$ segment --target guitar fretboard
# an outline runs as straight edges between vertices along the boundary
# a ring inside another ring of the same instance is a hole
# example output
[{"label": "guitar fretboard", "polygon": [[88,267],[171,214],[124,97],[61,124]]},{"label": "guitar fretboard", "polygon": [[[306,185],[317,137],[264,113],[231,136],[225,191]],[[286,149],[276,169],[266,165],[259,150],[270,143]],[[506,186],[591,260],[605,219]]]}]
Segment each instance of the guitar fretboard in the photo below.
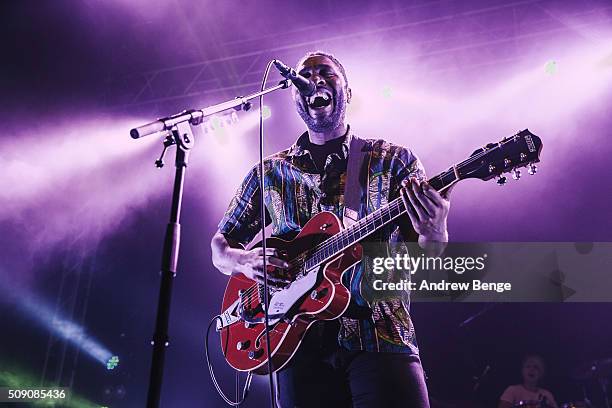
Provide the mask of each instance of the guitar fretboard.
[{"label": "guitar fretboard", "polygon": [[[539,155],[542,148],[541,140],[527,129],[525,129],[497,143],[490,143],[476,151],[465,160],[451,167],[447,170],[428,180],[429,185],[440,192],[462,179],[467,178],[476,178],[487,180],[520,167],[532,166],[539,161]],[[307,272],[340,253],[405,213],[406,209],[401,198],[397,198],[389,203],[356,222],[348,228],[329,238],[315,247],[305,260],[305,265]],[[535,170],[530,169],[530,174],[534,174]]]},{"label": "guitar fretboard", "polygon": [[[318,245],[306,261],[306,269],[309,270],[319,265],[348,248],[397,218],[407,211],[400,196],[386,205],[369,214],[352,225]],[[454,170],[452,168],[428,180],[429,185],[440,192],[458,180]]]}]

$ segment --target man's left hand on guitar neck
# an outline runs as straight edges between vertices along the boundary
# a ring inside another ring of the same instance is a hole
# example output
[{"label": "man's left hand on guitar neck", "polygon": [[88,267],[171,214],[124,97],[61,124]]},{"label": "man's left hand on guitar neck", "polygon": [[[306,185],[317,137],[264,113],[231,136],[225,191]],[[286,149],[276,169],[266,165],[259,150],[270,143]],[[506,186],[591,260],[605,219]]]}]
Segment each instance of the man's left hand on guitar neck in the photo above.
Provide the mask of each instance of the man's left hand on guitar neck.
[{"label": "man's left hand on guitar neck", "polygon": [[403,180],[400,192],[403,202],[407,209],[407,213],[415,232],[419,235],[418,240],[419,245],[429,256],[439,256],[444,250],[448,241],[447,221],[450,205],[449,197],[450,189],[441,194],[433,188],[425,181],[419,183],[414,177],[409,180]]}]

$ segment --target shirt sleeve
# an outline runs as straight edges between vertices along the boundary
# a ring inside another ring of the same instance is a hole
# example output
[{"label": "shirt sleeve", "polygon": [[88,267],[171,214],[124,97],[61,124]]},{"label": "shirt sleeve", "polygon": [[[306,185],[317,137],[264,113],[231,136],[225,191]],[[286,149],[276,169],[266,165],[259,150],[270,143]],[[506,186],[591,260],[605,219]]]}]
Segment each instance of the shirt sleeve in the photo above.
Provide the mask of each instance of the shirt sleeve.
[{"label": "shirt sleeve", "polygon": [[399,194],[399,188],[402,181],[406,179],[415,178],[420,181],[426,181],[426,174],[425,169],[422,163],[415,153],[410,150],[405,148],[402,148],[398,150],[395,160],[396,162],[396,173],[397,187],[398,189],[397,194]]},{"label": "shirt sleeve", "polygon": [[[261,229],[260,202],[260,196],[259,181],[257,167],[253,167],[243,180],[218,226],[220,232],[226,236],[245,245],[249,243]],[[268,217],[266,213],[266,221],[268,221]]]},{"label": "shirt sleeve", "polygon": [[[394,172],[393,170],[394,179],[390,199],[394,199],[400,196],[401,182],[406,179],[415,178],[420,181],[426,181],[426,175],[424,167],[420,160],[411,150],[404,148],[399,148],[396,152],[393,163]],[[403,216],[397,219],[397,224],[400,234],[394,239],[401,241],[417,241],[418,235],[412,226],[411,222],[407,216]]]}]

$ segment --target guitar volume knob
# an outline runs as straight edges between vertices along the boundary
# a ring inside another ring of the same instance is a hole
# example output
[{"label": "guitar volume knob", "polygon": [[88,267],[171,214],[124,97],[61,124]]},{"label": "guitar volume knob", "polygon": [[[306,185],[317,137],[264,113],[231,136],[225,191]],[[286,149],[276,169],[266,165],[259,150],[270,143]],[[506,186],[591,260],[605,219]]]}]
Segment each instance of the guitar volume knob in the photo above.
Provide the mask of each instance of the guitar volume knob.
[{"label": "guitar volume knob", "polygon": [[263,354],[263,349],[256,349],[258,350],[253,350],[249,351],[248,356],[248,358],[252,360],[260,358]]},{"label": "guitar volume knob", "polygon": [[319,291],[317,290],[312,290],[310,296],[311,299],[316,300],[320,299],[326,296],[328,292],[328,288],[324,288]]},{"label": "guitar volume knob", "polygon": [[250,341],[248,340],[244,340],[246,341],[239,341],[236,345],[237,350],[243,350],[247,349],[250,345]]}]

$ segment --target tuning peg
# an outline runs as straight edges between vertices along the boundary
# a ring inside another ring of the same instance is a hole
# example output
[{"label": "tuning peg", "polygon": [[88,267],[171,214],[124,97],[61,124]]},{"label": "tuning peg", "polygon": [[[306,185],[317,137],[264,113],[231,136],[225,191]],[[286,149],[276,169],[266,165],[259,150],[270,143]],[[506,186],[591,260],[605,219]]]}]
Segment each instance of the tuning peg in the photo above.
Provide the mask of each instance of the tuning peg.
[{"label": "tuning peg", "polygon": [[496,181],[499,186],[504,186],[502,185],[506,184],[507,180],[505,176],[499,176]]},{"label": "tuning peg", "polygon": [[515,180],[519,180],[521,177],[521,171],[517,169],[513,169],[512,174],[513,179]]},{"label": "tuning peg", "polygon": [[535,175],[537,171],[537,166],[533,163],[528,166],[528,174],[533,175]]}]

